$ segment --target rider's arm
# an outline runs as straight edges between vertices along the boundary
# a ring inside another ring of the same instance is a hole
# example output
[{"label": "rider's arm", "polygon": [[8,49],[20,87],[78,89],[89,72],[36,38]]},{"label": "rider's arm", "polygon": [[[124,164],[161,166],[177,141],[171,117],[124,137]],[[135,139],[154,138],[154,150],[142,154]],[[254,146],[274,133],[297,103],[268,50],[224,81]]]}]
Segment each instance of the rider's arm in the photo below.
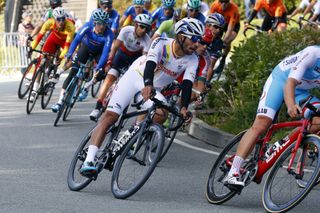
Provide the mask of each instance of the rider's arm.
[{"label": "rider's arm", "polygon": [[128,17],[129,17],[131,11],[133,6],[129,6],[126,10],[122,16],[120,20],[120,24],[119,22],[120,27],[122,27],[127,18]]},{"label": "rider's arm", "polygon": [[[60,59],[61,59],[65,58],[64,57],[67,53],[71,43],[74,38],[75,31],[75,27],[74,24],[68,24],[67,29],[66,28],[67,35],[63,49],[61,52],[60,57],[59,55]],[[68,23],[72,23],[70,22],[72,21],[68,22]]]},{"label": "rider's arm", "polygon": [[69,50],[67,54],[68,57],[71,57],[74,52],[76,48],[82,40],[85,35],[87,34],[90,29],[90,22],[88,22],[84,25],[83,25],[77,33],[75,38],[73,40],[70,46]]},{"label": "rider's arm", "polygon": [[119,27],[119,23],[120,15],[117,13],[116,17],[114,18],[112,24],[111,25],[111,29],[113,33],[119,32],[118,31]]},{"label": "rider's arm", "polygon": [[298,84],[298,81],[296,79],[292,78],[288,78],[288,79],[285,85],[284,90],[284,98],[286,105],[288,109],[295,105],[295,89]]},{"label": "rider's arm", "polygon": [[49,31],[51,26],[54,24],[54,20],[52,19],[50,19],[43,24],[39,33],[32,43],[31,46],[32,49],[35,49],[47,31]]},{"label": "rider's arm", "polygon": [[181,102],[181,106],[185,108],[186,109],[187,109],[189,104],[192,92],[192,88],[193,82],[191,80],[187,79],[185,79],[184,81],[183,79],[182,85]]},{"label": "rider's arm", "polygon": [[313,10],[312,9],[316,3],[318,1],[314,0],[312,1],[311,2],[304,11],[303,13],[303,17],[304,17],[309,13]]},{"label": "rider's arm", "polygon": [[107,61],[111,46],[114,39],[114,37],[113,32],[112,34],[110,30],[110,33],[108,37],[106,37],[106,39],[102,53],[96,68],[97,69],[103,68]]},{"label": "rider's arm", "polygon": [[147,60],[144,72],[144,77],[143,75],[144,81],[144,85],[147,86],[153,86],[154,73],[157,65],[156,62],[152,61]]},{"label": "rider's arm", "polygon": [[214,72],[214,67],[216,63],[217,59],[218,58],[211,58],[211,61],[209,65],[207,75],[206,82],[210,82],[213,76]]},{"label": "rider's arm", "polygon": [[251,23],[251,22],[256,16],[258,12],[257,10],[253,9],[250,14],[249,19],[248,17],[247,23]]}]

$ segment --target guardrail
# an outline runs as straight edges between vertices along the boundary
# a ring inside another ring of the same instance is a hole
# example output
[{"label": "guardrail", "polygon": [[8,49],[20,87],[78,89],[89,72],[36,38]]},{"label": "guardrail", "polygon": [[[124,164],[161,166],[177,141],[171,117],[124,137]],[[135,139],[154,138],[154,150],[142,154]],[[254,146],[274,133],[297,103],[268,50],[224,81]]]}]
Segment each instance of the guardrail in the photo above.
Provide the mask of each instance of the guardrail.
[{"label": "guardrail", "polygon": [[0,33],[0,74],[2,75],[18,71],[22,68],[26,68],[30,61],[27,59],[26,54],[27,51],[25,46],[26,42],[26,35],[28,34],[20,33]]}]

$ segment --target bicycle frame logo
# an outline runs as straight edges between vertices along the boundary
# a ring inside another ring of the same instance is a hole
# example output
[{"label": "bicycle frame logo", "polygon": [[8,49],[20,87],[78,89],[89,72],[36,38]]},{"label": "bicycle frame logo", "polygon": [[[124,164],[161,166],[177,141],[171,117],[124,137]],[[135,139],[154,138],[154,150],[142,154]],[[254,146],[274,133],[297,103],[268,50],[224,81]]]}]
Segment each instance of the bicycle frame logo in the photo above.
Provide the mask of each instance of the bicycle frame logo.
[{"label": "bicycle frame logo", "polygon": [[283,141],[283,143],[274,150],[273,149],[273,153],[269,156],[270,157],[266,159],[266,163],[269,163],[274,157],[280,153],[280,154],[283,152],[281,152],[290,142],[291,141],[289,137],[287,135],[285,138],[280,141]]}]

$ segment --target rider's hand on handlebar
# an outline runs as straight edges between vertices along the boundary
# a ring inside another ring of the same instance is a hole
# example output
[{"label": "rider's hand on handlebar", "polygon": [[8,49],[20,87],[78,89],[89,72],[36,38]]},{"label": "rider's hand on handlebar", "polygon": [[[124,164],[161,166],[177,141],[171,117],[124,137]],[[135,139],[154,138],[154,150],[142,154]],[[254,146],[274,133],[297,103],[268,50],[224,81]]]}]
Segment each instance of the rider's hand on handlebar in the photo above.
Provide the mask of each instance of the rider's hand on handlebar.
[{"label": "rider's hand on handlebar", "polygon": [[212,89],[212,85],[211,85],[210,81],[206,81],[205,84],[206,91],[210,91]]},{"label": "rider's hand on handlebar", "polygon": [[302,110],[300,106],[296,104],[295,105],[289,106],[288,107],[287,111],[288,115],[292,118],[295,118],[302,114]]},{"label": "rider's hand on handlebar", "polygon": [[183,117],[185,119],[185,123],[190,123],[192,119],[192,117],[193,117],[191,112],[189,111],[184,107],[182,107],[180,111],[180,113]]},{"label": "rider's hand on handlebar", "polygon": [[248,22],[244,22],[244,30],[246,30],[248,28],[249,24]]},{"label": "rider's hand on handlebar", "polygon": [[141,94],[143,97],[144,101],[146,101],[152,97],[154,93],[154,91],[153,86],[149,85],[150,86],[146,86],[141,90]]}]

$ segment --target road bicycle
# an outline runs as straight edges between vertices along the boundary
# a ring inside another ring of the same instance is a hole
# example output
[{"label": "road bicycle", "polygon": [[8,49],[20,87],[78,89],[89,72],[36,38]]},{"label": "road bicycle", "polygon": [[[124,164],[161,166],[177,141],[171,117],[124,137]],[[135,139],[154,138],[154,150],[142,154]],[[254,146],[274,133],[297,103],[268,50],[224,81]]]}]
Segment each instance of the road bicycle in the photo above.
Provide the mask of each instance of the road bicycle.
[{"label": "road bicycle", "polygon": [[[31,68],[26,71],[20,82],[19,89],[19,94],[21,91],[21,97],[28,92],[28,96],[27,100],[26,109],[27,114],[31,113],[39,96],[41,96],[41,109],[45,109],[49,103],[51,99],[53,92],[55,88],[55,83],[48,80],[50,77],[55,75],[57,68],[58,64],[56,62],[57,56],[58,58],[57,52],[54,54],[41,51],[35,49],[31,51],[40,53],[38,59],[32,61],[29,66],[35,71],[31,80],[31,82],[26,91],[22,92],[21,88],[25,85],[24,80],[26,80],[28,75]],[[39,88],[35,89],[33,85],[37,82],[39,82]],[[34,99],[30,98],[34,95]]]},{"label": "road bicycle", "polygon": [[[309,103],[312,97],[311,95],[302,105],[302,110],[307,108],[313,111],[312,118],[293,121],[274,123],[268,130],[264,137],[258,139],[254,150],[244,162],[240,171],[240,175],[246,186],[253,181],[260,184],[265,173],[271,168],[270,172],[265,182],[262,194],[263,205],[266,210],[270,212],[284,212],[289,210],[301,202],[307,195],[313,187],[314,183],[318,180],[320,169],[319,152],[316,153],[316,162],[307,156],[308,151],[319,150],[320,146],[320,136],[313,134],[309,134],[307,130],[313,117],[320,116],[320,114],[314,106]],[[208,178],[206,193],[207,200],[211,203],[216,204],[221,204],[227,201],[237,194],[241,194],[242,188],[237,188],[224,184],[223,180],[230,170],[237,147],[246,130],[234,137],[221,152],[213,166]],[[271,142],[274,137],[277,130],[284,130],[287,128],[293,129],[289,134],[273,144]],[[302,179],[307,183],[304,188],[299,187],[295,181]],[[313,162],[314,167],[306,166]]]},{"label": "road bicycle", "polygon": [[[106,137],[95,158],[95,165],[98,169],[98,174],[104,169],[113,171],[111,183],[111,189],[114,196],[120,199],[124,199],[134,194],[141,188],[151,175],[155,168],[162,152],[165,138],[164,131],[162,126],[153,122],[152,120],[155,114],[156,108],[163,108],[168,110],[169,112],[176,113],[171,107],[155,98],[152,98],[153,104],[149,109],[129,112],[127,106],[116,124],[109,128],[106,132]],[[97,180],[97,175],[91,178],[87,178],[80,175],[79,171],[86,157],[91,136],[94,128],[83,139],[74,155],[70,165],[67,179],[69,190],[78,191],[86,187],[92,180]],[[128,120],[137,116],[146,114],[146,117],[140,125],[136,125],[127,130],[125,134],[119,134]],[[139,109],[142,103],[141,101],[130,105]]]},{"label": "road bicycle", "polygon": [[247,39],[247,31],[251,30],[255,32],[257,33],[255,34],[265,33],[265,32],[261,30],[261,26],[249,23],[247,28],[245,30],[244,28],[243,34]]},{"label": "road bicycle", "polygon": [[87,64],[80,63],[80,66],[77,73],[72,79],[68,85],[66,89],[60,109],[57,113],[57,114],[56,118],[54,122],[54,126],[57,126],[60,119],[63,114],[63,121],[67,121],[66,120],[79,96],[79,95],[82,90],[84,86],[84,84],[87,80],[85,77],[86,72],[85,71],[91,67],[91,61],[89,60],[85,63]]}]

